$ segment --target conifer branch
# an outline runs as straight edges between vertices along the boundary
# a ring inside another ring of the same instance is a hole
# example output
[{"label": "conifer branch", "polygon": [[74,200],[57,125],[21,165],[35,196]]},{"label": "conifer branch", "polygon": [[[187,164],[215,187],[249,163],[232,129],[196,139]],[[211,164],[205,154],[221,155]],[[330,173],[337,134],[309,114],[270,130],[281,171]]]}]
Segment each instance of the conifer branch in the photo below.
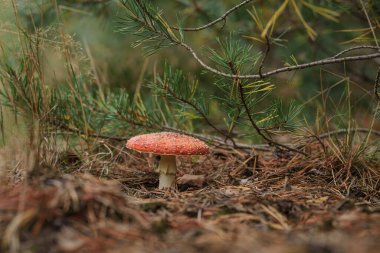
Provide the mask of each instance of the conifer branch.
[{"label": "conifer branch", "polygon": [[251,114],[247,103],[245,97],[242,85],[239,81],[238,86],[241,101],[245,109],[250,122],[251,122],[252,127],[255,129],[256,133],[260,136],[266,141],[268,142],[269,146],[274,146],[283,148],[287,150],[302,154],[303,155],[307,156],[307,154],[297,149],[295,149],[286,145],[274,141],[269,137],[268,137],[264,134],[260,128],[256,123],[253,118]]},{"label": "conifer branch", "polygon": [[229,78],[249,79],[253,80],[257,80],[265,78],[285,72],[289,72],[313,67],[339,63],[346,62],[367,60],[370,59],[380,58],[380,52],[371,54],[345,57],[341,58],[327,58],[320,60],[303,64],[299,64],[287,67],[277,69],[260,74],[240,75],[231,74],[220,71],[206,64],[197,54],[190,46],[183,42],[178,43],[190,52],[193,57],[202,67],[211,72],[217,75]]},{"label": "conifer branch", "polygon": [[[156,26],[151,24],[158,24],[163,21],[161,19],[157,19],[147,8],[142,2],[141,0],[132,0],[131,3],[137,3],[139,7],[139,11],[143,12],[143,17],[149,17],[149,20],[142,20],[138,18],[134,17],[128,17],[141,24],[141,26],[154,33],[169,41],[174,45],[177,45],[182,47],[189,51],[193,58],[205,69],[215,74],[223,77],[232,78],[258,80],[265,78],[285,72],[289,72],[313,67],[339,63],[346,62],[367,60],[371,59],[380,58],[380,52],[375,52],[377,53],[337,58],[341,55],[350,51],[360,49],[357,47],[347,49],[331,57],[307,63],[284,67],[273,70],[263,73],[243,75],[232,74],[224,72],[212,67],[207,64],[202,60],[191,46],[187,44],[182,40],[177,39],[173,37],[172,33],[168,32],[164,32],[156,29]],[[123,4],[128,8],[127,3]],[[169,25],[168,29],[171,29]]]},{"label": "conifer branch", "polygon": [[225,133],[215,126],[207,116],[197,105],[186,99],[176,94],[170,87],[166,86],[165,89],[172,97],[181,102],[188,105],[194,109],[205,121],[207,124],[217,132],[223,136],[225,136]]},{"label": "conifer branch", "polygon": [[342,51],[341,52],[337,54],[332,57],[331,58],[331,59],[335,59],[341,56],[342,55],[352,51],[363,49],[371,49],[379,51],[380,49],[380,48],[376,46],[366,45],[361,45],[359,46],[355,46]]},{"label": "conifer branch", "polygon": [[222,21],[226,21],[224,20],[232,13],[241,7],[253,1],[254,0],[246,0],[236,5],[224,13],[223,15],[216,19],[210,22],[209,23],[199,27],[188,28],[170,27],[175,30],[180,30],[184,31],[193,32],[200,31],[208,28]]}]

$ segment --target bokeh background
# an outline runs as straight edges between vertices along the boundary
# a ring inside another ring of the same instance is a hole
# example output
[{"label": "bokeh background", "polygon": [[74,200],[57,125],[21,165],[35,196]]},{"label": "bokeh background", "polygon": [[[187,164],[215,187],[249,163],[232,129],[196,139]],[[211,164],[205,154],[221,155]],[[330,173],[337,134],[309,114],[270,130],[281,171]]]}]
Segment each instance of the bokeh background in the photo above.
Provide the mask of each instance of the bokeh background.
[{"label": "bokeh background", "polygon": [[[0,55],[3,63],[18,65],[20,50],[20,38],[17,26],[29,35],[37,34],[43,38],[44,49],[43,54],[46,83],[54,87],[66,82],[69,77],[67,72],[63,44],[70,45],[71,60],[78,70],[88,73],[91,77],[87,82],[99,85],[105,94],[125,88],[132,96],[137,90],[148,100],[150,90],[144,86],[157,75],[162,72],[164,63],[168,63],[188,73],[190,77],[199,79],[201,89],[208,94],[218,94],[218,90],[212,84],[215,79],[212,75],[204,74],[202,68],[185,50],[178,48],[163,49],[153,56],[144,56],[140,47],[132,48],[130,44],[135,38],[130,34],[120,34],[117,30],[124,11],[119,1],[63,0],[1,0],[0,19],[0,36],[1,48]],[[331,65],[307,69],[291,73],[283,73],[269,79],[276,87],[273,92],[260,106],[267,107],[278,97],[286,103],[295,100],[304,107],[300,119],[307,126],[318,129],[321,118],[336,128],[350,125],[368,127],[371,123],[375,103],[372,92],[379,59],[358,62]],[[345,1],[333,0],[311,1],[296,1],[302,14],[302,19],[290,2],[279,16],[271,32],[271,48],[263,71],[274,69],[289,64],[309,62],[331,56],[346,48],[357,45],[369,45],[374,43],[373,37],[358,1]],[[266,47],[263,38],[259,36],[266,24],[286,1],[254,1],[228,17],[226,21],[202,31],[186,33],[186,39],[207,63],[208,48],[217,48],[217,38],[224,39],[232,34],[246,43],[252,45],[257,52],[264,52]],[[201,26],[220,16],[237,3],[237,1],[226,1],[188,0],[166,1],[150,1],[163,10],[163,14],[174,26],[180,19],[185,27]],[[217,101],[210,100],[210,116],[218,125],[223,125],[224,112],[219,108]],[[380,5],[377,1],[366,1],[368,10],[375,23],[379,15]],[[15,130],[13,116],[4,117],[4,132]],[[5,108],[3,114],[10,113]],[[259,23],[254,17],[260,17]]]}]

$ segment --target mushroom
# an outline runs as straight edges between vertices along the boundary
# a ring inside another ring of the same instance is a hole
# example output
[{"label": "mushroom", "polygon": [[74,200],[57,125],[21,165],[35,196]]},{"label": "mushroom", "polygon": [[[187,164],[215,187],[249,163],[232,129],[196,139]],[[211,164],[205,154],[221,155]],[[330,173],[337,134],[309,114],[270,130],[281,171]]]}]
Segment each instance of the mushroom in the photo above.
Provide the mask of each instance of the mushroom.
[{"label": "mushroom", "polygon": [[193,137],[181,134],[170,132],[161,132],[159,133],[145,134],[136,136],[128,140],[126,146],[127,148],[141,152],[150,153],[157,155],[157,159],[159,163],[157,170],[160,174],[159,181],[159,189],[168,188],[175,188],[176,184],[175,180],[176,172],[176,155],[203,155],[209,153],[209,148],[205,143]]}]

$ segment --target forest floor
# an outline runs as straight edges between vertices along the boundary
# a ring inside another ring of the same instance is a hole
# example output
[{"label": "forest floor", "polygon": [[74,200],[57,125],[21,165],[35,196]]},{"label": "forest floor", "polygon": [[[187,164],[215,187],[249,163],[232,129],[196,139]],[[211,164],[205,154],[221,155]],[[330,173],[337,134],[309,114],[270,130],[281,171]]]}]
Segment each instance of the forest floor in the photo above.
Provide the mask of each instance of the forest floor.
[{"label": "forest floor", "polygon": [[128,152],[105,173],[103,166],[95,160],[90,169],[80,169],[70,173],[51,176],[39,176],[10,185],[5,184],[0,187],[0,232],[3,252],[191,252],[294,252],[298,253],[379,252],[380,244],[380,164],[379,160],[325,153],[321,148],[314,146],[310,148],[310,156],[279,154],[261,154],[254,156],[241,152],[215,149],[209,156],[193,157],[178,157],[178,191],[158,191],[158,175],[151,170],[148,156]]}]

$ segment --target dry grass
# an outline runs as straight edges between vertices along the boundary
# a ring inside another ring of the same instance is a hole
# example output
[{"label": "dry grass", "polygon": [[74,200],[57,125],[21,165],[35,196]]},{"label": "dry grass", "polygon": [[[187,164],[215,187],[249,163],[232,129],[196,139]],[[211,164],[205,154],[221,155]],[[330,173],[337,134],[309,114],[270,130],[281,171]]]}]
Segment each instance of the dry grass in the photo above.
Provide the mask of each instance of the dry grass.
[{"label": "dry grass", "polygon": [[261,154],[257,157],[251,157],[247,154],[224,150],[214,150],[213,154],[195,159],[181,157],[179,176],[186,174],[205,175],[205,181],[201,186],[188,183],[179,185],[179,191],[169,192],[157,190],[157,177],[148,166],[149,158],[125,151],[119,152],[108,169],[107,178],[99,179],[99,175],[104,175],[104,161],[98,160],[89,164],[84,161],[72,174],[60,174],[50,177],[39,175],[28,181],[1,187],[0,192],[0,234],[4,251],[19,252],[127,252],[227,252],[377,252],[380,245],[378,241],[380,234],[380,162],[374,158],[346,154],[340,157],[334,152],[325,152],[318,146],[310,146],[311,155],[307,159],[299,155]]}]

